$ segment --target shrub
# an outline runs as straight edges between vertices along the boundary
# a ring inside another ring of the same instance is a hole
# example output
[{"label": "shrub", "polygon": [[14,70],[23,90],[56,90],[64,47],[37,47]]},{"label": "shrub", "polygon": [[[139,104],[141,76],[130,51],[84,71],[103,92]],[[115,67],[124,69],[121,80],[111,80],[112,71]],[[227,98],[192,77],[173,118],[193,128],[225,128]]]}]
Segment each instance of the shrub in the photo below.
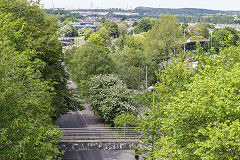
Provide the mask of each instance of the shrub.
[{"label": "shrub", "polygon": [[122,114],[134,112],[136,109],[131,92],[127,89],[126,85],[117,77],[113,75],[109,74],[110,75],[99,75],[92,77],[88,83],[89,87],[88,95],[88,99],[91,105],[91,107],[105,122],[110,123],[112,124],[115,117]]}]

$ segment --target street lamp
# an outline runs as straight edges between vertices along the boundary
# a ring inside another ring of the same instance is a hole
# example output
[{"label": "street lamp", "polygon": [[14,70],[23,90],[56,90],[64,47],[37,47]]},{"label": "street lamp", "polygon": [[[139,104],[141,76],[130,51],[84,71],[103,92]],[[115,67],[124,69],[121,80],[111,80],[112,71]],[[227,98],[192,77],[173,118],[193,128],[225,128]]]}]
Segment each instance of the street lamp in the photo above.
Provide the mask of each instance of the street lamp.
[{"label": "street lamp", "polygon": [[148,91],[153,91],[153,110],[154,108],[154,88],[155,87],[151,86],[148,88]]},{"label": "street lamp", "polygon": [[212,34],[214,29],[209,29],[210,33],[211,38],[210,36],[211,39],[210,42],[211,49],[212,47]]}]

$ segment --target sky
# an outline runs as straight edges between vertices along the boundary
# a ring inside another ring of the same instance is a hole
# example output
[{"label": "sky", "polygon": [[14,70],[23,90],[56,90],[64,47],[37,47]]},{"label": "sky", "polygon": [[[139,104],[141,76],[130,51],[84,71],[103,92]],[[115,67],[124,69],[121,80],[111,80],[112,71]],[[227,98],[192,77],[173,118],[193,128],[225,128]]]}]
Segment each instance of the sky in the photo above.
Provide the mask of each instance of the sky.
[{"label": "sky", "polygon": [[135,7],[142,6],[146,7],[163,8],[202,8],[206,9],[225,10],[240,10],[240,0],[41,0],[42,5],[43,4],[44,8],[53,8],[53,4],[55,8],[91,8],[91,3],[93,4],[93,8],[103,9],[104,8],[115,8],[134,9]]}]

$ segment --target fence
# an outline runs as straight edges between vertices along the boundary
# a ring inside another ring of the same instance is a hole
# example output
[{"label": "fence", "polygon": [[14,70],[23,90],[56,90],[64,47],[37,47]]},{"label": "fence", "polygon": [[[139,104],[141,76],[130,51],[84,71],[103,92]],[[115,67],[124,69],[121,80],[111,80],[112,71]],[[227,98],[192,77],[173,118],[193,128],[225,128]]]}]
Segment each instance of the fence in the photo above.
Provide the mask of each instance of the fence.
[{"label": "fence", "polygon": [[139,132],[140,128],[130,127],[95,127],[93,128],[62,128],[60,129],[64,131],[64,137],[63,135],[62,139],[66,139],[85,140],[90,140],[109,139],[138,139],[139,137]]}]

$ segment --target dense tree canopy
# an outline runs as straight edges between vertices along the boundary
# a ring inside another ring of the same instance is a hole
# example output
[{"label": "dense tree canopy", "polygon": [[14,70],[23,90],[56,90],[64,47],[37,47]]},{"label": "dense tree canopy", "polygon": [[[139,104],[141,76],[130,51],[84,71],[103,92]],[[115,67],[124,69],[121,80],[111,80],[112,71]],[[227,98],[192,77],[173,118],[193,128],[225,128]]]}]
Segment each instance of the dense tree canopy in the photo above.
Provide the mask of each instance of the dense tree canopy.
[{"label": "dense tree canopy", "polygon": [[142,50],[131,48],[126,47],[123,50],[115,52],[112,56],[114,61],[116,65],[116,69],[115,73],[122,79],[125,84],[127,84],[128,88],[141,90],[140,89],[145,89],[146,76],[145,78],[146,72],[146,67],[148,67],[148,76],[149,74],[148,80],[149,82],[153,82],[154,78],[154,72],[156,64],[152,64],[151,57],[147,56]]},{"label": "dense tree canopy", "polygon": [[78,32],[76,28],[71,25],[71,24],[68,23],[62,27],[61,30],[62,35],[68,37],[74,37],[78,36]]},{"label": "dense tree canopy", "polygon": [[0,159],[6,160],[25,159],[51,159],[59,154],[58,146],[58,142],[62,134],[58,129],[56,129],[51,118],[55,110],[52,105],[53,99],[56,94],[54,91],[53,83],[43,78],[41,71],[46,65],[46,63],[38,58],[34,58],[36,51],[27,46],[23,46],[26,44],[33,45],[29,39],[25,39],[26,34],[22,24],[24,24],[24,20],[20,19],[15,20],[13,14],[7,13],[9,14],[0,13],[0,83],[0,131],[1,129],[0,138]]},{"label": "dense tree canopy", "polygon": [[158,23],[156,23],[153,27],[147,34],[145,40],[145,47],[144,45],[145,50],[153,59],[156,63],[159,63],[169,58],[170,54],[174,54],[174,52],[176,57],[176,53],[180,53],[181,45],[179,39],[183,37],[182,34],[180,26],[177,23],[177,19],[172,15],[163,15]]},{"label": "dense tree canopy", "polygon": [[[76,83],[81,93],[86,93],[87,89],[86,83],[92,76],[100,74],[108,74],[113,72],[114,66],[112,60],[109,56],[109,52],[103,43],[103,39],[99,36],[94,34],[88,39],[90,39],[87,44],[80,47],[81,48],[74,49],[74,52],[68,52],[65,54],[73,54],[73,56],[66,56],[70,58],[67,60],[69,63],[69,68],[71,75],[71,76]],[[100,38],[102,42],[99,41]]]},{"label": "dense tree canopy", "polygon": [[111,21],[107,20],[106,19],[103,23],[103,27],[107,29],[110,33],[110,36],[114,37],[118,37],[120,33],[119,34],[119,29],[117,24]]},{"label": "dense tree canopy", "polygon": [[221,42],[227,40],[230,35],[231,37],[231,38],[229,42],[230,45],[234,45],[236,46],[238,41],[240,40],[239,34],[237,30],[233,28],[229,27],[225,27],[227,28],[218,29],[214,30],[213,35],[213,45],[218,51],[221,46]]},{"label": "dense tree canopy", "polygon": [[39,2],[23,0],[1,0],[0,5],[0,94],[0,159],[6,160],[10,159],[14,160],[19,159],[52,159],[59,154],[58,143],[62,134],[53,123],[58,116],[70,110],[80,109],[78,103],[71,98],[71,94],[67,88],[67,75],[62,64],[63,60],[63,55],[61,49],[61,44],[58,40],[58,34],[59,25],[56,18],[45,14],[40,8]]},{"label": "dense tree canopy", "polygon": [[157,23],[157,19],[147,17],[143,17],[140,21],[134,28],[134,32],[138,34],[143,32],[147,32],[147,31],[151,30],[155,23]]},{"label": "dense tree canopy", "polygon": [[[155,159],[239,159],[239,154],[238,150],[239,146],[238,140],[239,120],[240,115],[239,108],[239,55],[240,51],[238,47],[226,45],[221,49],[219,54],[215,58],[211,58],[208,53],[203,54],[198,57],[198,66],[194,71],[187,62],[177,61],[170,64],[170,66],[166,65],[165,69],[158,74],[159,82],[155,85],[156,105],[149,114],[149,116],[143,118],[142,124],[140,125],[143,129],[143,144],[149,147],[142,147],[142,152]],[[231,42],[226,40],[226,43]]]}]

